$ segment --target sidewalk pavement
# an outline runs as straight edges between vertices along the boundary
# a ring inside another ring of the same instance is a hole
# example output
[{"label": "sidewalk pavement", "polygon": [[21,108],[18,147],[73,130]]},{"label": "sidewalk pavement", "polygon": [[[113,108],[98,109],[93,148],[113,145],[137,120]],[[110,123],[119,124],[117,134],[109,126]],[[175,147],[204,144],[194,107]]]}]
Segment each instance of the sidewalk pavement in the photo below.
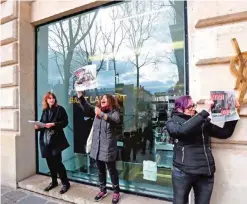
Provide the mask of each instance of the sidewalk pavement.
[{"label": "sidewalk pavement", "polygon": [[1,204],[72,204],[67,202],[66,202],[48,197],[38,194],[20,189],[15,190],[4,186],[1,186]]}]

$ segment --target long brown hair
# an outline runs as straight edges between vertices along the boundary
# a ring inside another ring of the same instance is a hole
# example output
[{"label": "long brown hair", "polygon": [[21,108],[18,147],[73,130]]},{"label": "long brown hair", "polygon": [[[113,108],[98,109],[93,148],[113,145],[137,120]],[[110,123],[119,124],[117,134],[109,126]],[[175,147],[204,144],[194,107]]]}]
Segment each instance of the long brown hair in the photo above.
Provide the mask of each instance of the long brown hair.
[{"label": "long brown hair", "polygon": [[[119,106],[117,98],[109,94],[105,94],[102,96],[106,96],[107,100],[109,104],[109,107],[112,109],[119,109]],[[100,101],[95,105],[98,106],[100,108],[101,108],[101,104]]]},{"label": "long brown hair", "polygon": [[43,110],[47,109],[49,106],[47,102],[47,99],[51,97],[53,97],[55,100],[54,106],[57,106],[57,99],[54,93],[53,93],[49,91],[49,92],[46,93],[43,98],[42,105]]}]

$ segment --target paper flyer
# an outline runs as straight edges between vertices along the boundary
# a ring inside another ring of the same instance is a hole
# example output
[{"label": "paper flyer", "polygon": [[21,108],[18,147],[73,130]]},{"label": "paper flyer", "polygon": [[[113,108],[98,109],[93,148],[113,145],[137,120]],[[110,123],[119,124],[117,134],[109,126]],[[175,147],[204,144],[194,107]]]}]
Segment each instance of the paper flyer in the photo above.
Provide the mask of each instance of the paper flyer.
[{"label": "paper flyer", "polygon": [[215,123],[221,122],[225,122],[229,121],[238,120],[239,118],[239,116],[235,106],[235,92],[233,91],[210,91],[211,99],[212,100],[214,101],[214,104],[212,108],[211,107],[211,112],[212,122],[217,122]]},{"label": "paper flyer", "polygon": [[157,163],[152,161],[145,161],[144,159],[143,164],[143,179],[153,181],[157,181]]},{"label": "paper flyer", "polygon": [[42,128],[46,127],[45,126],[45,123],[43,123],[39,121],[32,121],[30,120],[27,122],[35,124],[41,127]]},{"label": "paper flyer", "polygon": [[74,72],[76,80],[75,81],[74,85],[75,91],[83,91],[97,88],[96,73],[96,66],[95,64],[93,65],[87,65],[78,69]]}]

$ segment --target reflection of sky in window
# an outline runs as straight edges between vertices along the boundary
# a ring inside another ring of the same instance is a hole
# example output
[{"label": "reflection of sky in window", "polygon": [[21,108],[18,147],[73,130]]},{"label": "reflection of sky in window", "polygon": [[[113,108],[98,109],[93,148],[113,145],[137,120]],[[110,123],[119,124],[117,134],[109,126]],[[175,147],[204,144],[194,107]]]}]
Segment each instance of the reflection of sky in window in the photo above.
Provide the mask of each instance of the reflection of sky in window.
[{"label": "reflection of sky in window", "polygon": [[[144,86],[149,91],[153,92],[165,91],[178,82],[178,72],[176,63],[171,63],[164,55],[168,54],[172,61],[176,62],[172,47],[172,40],[169,25],[174,23],[171,7],[164,7],[159,11],[159,15],[152,24],[155,26],[155,32],[153,33],[151,38],[144,42],[144,43],[139,61],[142,62],[148,54],[153,63],[147,64],[140,69],[140,85]],[[134,60],[133,52],[128,45],[128,41],[125,39],[121,45],[119,50],[116,55],[117,69],[119,83],[130,84],[136,84],[137,78],[137,73],[136,69],[129,61],[129,59]],[[107,7],[100,10],[92,28],[90,31],[91,39],[95,39],[96,24],[99,27],[106,33],[110,32],[113,28],[114,23],[117,27],[121,21],[128,22],[128,18],[122,18],[122,13],[118,12],[121,18],[113,21],[109,16],[113,9],[117,9],[117,7]],[[106,71],[104,66],[98,75],[98,87],[114,87],[114,72],[111,57],[109,60],[110,71]],[[55,60],[50,51],[49,54],[49,83],[53,84],[62,83],[59,71]],[[95,51],[94,56],[100,56],[104,43],[101,36],[97,42],[96,47],[102,48]],[[48,41],[51,48],[57,51],[62,50],[55,43],[50,40]],[[64,30],[68,33],[68,20],[64,20],[63,23]],[[120,33],[116,37],[116,42],[119,43],[122,37]],[[72,64],[72,68],[76,67],[75,58],[75,52],[74,54]],[[94,12],[87,14],[82,14],[83,18],[87,15],[93,17]],[[142,16],[147,16],[154,15],[149,11]],[[49,32],[49,37],[57,38],[53,33]],[[112,51],[109,47],[105,52],[109,54]],[[90,39],[86,36],[85,43],[89,43]],[[94,60],[93,63],[100,64],[99,60]],[[81,44],[82,48],[86,46],[82,40]],[[61,59],[58,64],[63,64],[62,57]],[[78,18],[78,16],[72,18],[74,19]]]}]

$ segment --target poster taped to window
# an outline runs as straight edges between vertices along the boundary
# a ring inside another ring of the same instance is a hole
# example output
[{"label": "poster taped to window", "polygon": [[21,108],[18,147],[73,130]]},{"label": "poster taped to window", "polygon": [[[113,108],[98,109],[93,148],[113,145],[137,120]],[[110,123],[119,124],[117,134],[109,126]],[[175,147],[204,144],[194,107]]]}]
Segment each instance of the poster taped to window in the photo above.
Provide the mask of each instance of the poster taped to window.
[{"label": "poster taped to window", "polygon": [[147,160],[146,162],[144,159],[143,164],[143,179],[153,181],[157,181],[157,163],[152,161]]},{"label": "poster taped to window", "polygon": [[87,65],[78,69],[74,72],[76,80],[75,81],[74,85],[75,91],[83,91],[97,88],[96,73],[96,65]]},{"label": "poster taped to window", "polygon": [[211,100],[215,101],[214,102],[214,104],[211,109],[212,118],[212,122],[225,122],[229,121],[238,120],[239,118],[238,111],[237,113],[235,102],[235,92],[233,91],[212,91],[210,92]]}]

